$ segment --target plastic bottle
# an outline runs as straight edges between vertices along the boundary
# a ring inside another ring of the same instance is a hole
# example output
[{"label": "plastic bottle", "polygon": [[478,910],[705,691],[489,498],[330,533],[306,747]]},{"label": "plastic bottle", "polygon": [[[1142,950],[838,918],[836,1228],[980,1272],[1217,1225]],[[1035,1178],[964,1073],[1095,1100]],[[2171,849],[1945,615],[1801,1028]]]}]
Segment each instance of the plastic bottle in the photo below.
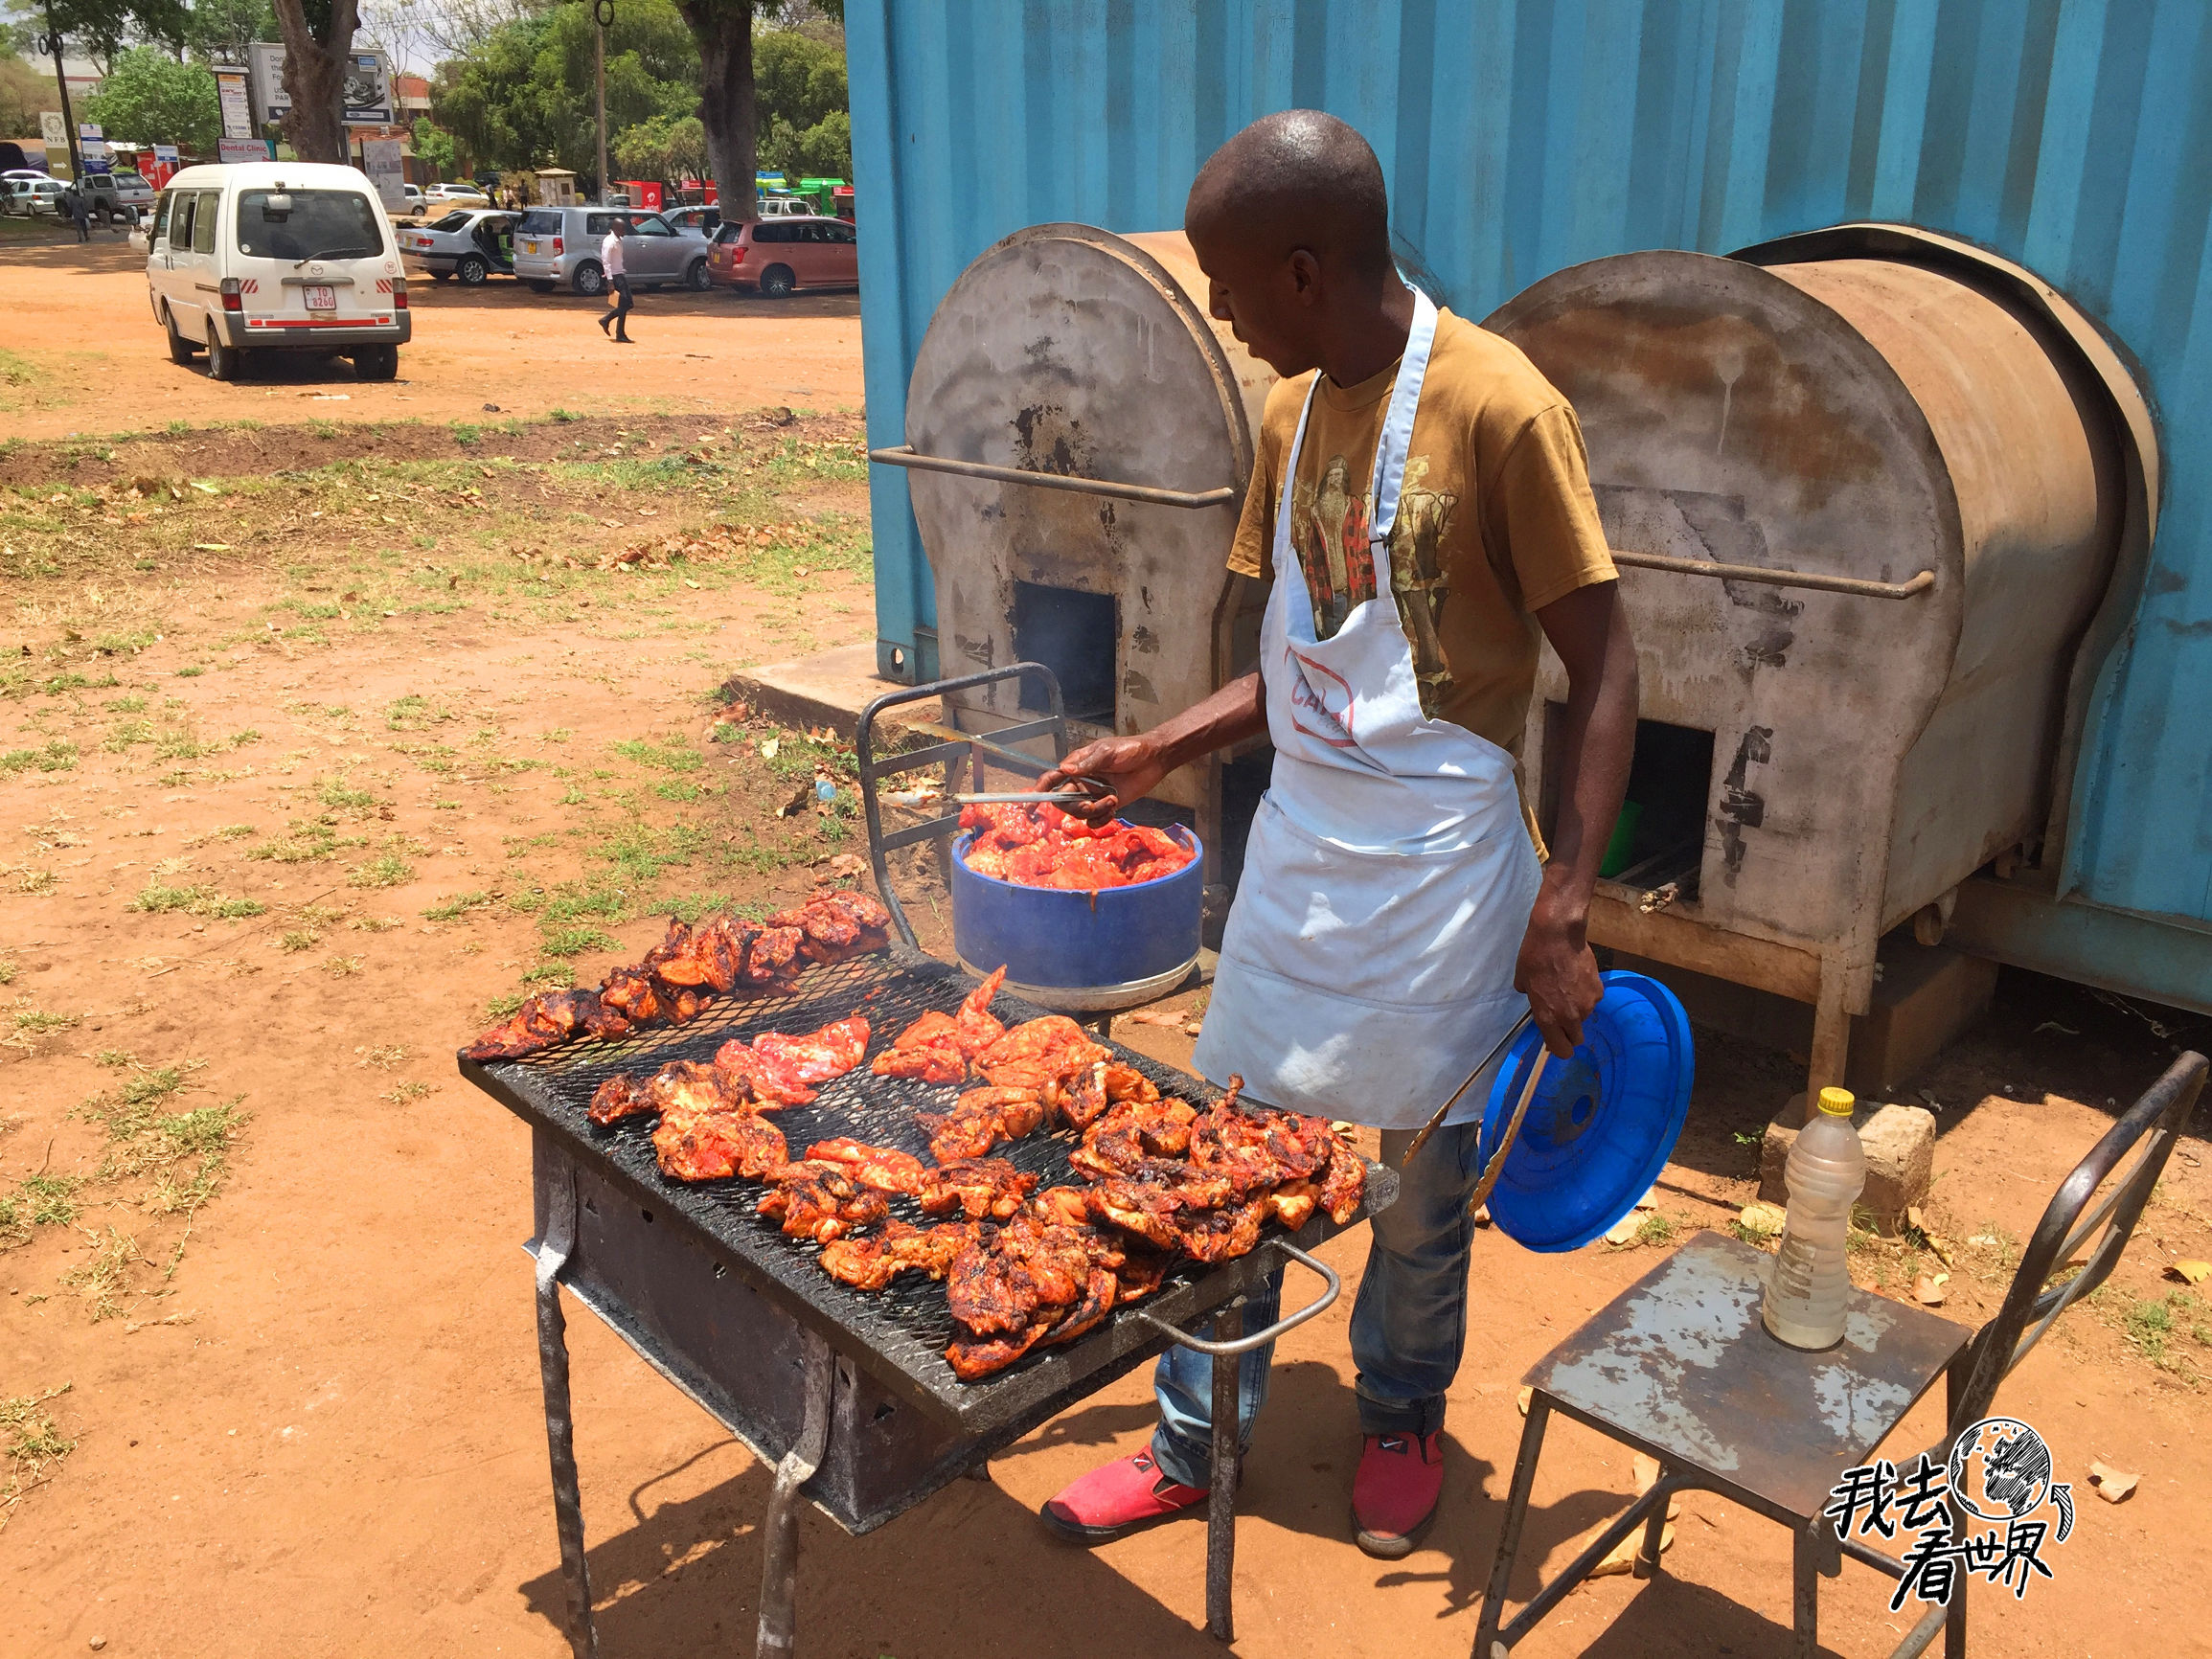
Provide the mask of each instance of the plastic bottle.
[{"label": "plastic bottle", "polygon": [[1851,1211],[1865,1182],[1865,1157],[1851,1117],[1856,1102],[1850,1091],[1829,1086],[1821,1090],[1814,1118],[1799,1133],[1787,1162],[1788,1210],[1785,1230],[1764,1296],[1763,1320],[1767,1329],[1781,1341],[1799,1349],[1821,1350],[1836,1344],[1844,1332],[1845,1299],[1850,1288],[1846,1252]]}]

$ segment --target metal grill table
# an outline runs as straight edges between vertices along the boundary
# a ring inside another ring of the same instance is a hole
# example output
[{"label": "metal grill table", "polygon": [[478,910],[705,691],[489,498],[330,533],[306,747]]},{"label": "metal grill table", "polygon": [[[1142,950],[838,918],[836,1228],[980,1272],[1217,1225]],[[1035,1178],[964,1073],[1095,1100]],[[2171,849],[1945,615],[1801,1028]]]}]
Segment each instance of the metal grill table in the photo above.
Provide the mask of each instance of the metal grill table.
[{"label": "metal grill table", "polygon": [[[776,1222],[754,1214],[762,1186],[739,1179],[684,1185],[659,1173],[646,1116],[601,1128],[586,1117],[592,1091],[617,1072],[644,1076],[673,1059],[708,1060],[722,1042],[773,1031],[799,1034],[856,1011],[869,1018],[871,1056],[927,1009],[952,1012],[976,981],[936,959],[896,945],[890,952],[804,972],[791,993],[718,1002],[689,1026],[565,1046],[519,1061],[460,1062],[463,1075],[532,1125],[540,1363],[573,1645],[580,1656],[597,1654],[571,1427],[561,1285],[777,1472],[765,1534],[761,1652],[790,1651],[798,1497],[856,1535],[892,1519],[1081,1398],[1125,1375],[1220,1311],[1232,1327],[1240,1295],[1281,1263],[1341,1230],[1319,1213],[1298,1234],[1271,1225],[1251,1254],[1211,1268],[1184,1261],[1151,1297],[1065,1347],[1043,1348],[980,1383],[959,1381],[943,1355],[955,1330],[943,1285],[907,1274],[880,1294],[855,1291],[822,1271],[815,1243],[784,1238]],[[928,1157],[916,1111],[947,1109],[960,1088],[875,1076],[863,1065],[823,1086],[815,1102],[774,1114],[795,1156],[817,1140],[840,1134]],[[1209,1534],[1209,1628],[1229,1636],[1236,1359],[1220,1356],[1215,1387],[1228,1386],[1225,1479]],[[1045,1186],[1078,1181],[1067,1158],[1079,1139],[1063,1127],[993,1148]],[[1200,1102],[1212,1093],[1202,1081],[1115,1045],[1108,1046],[1169,1094]],[[1362,1217],[1396,1198],[1397,1175],[1370,1162]],[[992,1011],[1010,1026],[1042,1011],[1001,994]],[[894,1215],[925,1224],[910,1197],[892,1197]]]}]

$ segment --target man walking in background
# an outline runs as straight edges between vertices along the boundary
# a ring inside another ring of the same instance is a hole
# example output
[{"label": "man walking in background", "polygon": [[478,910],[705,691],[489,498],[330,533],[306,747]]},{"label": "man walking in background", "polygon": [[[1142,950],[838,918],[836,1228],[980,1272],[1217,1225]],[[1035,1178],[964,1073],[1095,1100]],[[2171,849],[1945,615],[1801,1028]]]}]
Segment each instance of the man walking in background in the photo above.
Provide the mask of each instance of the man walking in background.
[{"label": "man walking in background", "polygon": [[624,262],[623,239],[632,231],[631,221],[625,216],[616,218],[601,246],[602,265],[613,298],[610,309],[598,320],[604,334],[613,324],[611,338],[620,343],[631,343],[626,330],[626,321],[632,308],[632,296]]},{"label": "man walking in background", "polygon": [[62,205],[74,223],[80,242],[89,242],[90,205],[88,197],[80,184],[74,182],[62,193]]}]

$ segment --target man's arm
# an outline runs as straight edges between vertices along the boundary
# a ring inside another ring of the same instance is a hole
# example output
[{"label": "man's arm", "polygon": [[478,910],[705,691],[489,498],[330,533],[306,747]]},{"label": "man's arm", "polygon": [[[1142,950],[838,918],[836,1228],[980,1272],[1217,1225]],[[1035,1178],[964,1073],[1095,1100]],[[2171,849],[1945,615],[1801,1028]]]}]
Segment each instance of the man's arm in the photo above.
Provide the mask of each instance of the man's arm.
[{"label": "man's arm", "polygon": [[1266,728],[1260,675],[1256,671],[1231,682],[1196,705],[1142,735],[1104,739],[1075,751],[1038,781],[1040,789],[1052,789],[1078,778],[1100,780],[1111,792],[1072,811],[1072,815],[1099,824],[1152,791],[1170,772],[1208,754],[1256,735]]},{"label": "man's arm", "polygon": [[1631,761],[1638,706],[1638,664],[1616,580],[1579,587],[1535,613],[1568,673],[1569,694],[1558,765],[1561,784],[1551,852],[1518,956],[1515,986],[1528,997],[1535,1021],[1554,1056],[1568,1057],[1581,1040],[1583,1022],[1595,1007],[1603,988],[1585,934],[1594,883],[1622,805]]}]

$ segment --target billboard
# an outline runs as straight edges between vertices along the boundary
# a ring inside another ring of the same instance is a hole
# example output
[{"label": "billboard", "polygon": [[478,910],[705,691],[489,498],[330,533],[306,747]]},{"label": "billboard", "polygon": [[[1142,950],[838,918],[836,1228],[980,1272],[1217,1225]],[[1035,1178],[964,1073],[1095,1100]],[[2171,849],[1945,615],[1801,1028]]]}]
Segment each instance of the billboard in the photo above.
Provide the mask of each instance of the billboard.
[{"label": "billboard", "polygon": [[40,120],[43,139],[50,150],[57,148],[65,151],[68,148],[67,127],[59,111],[40,111]]},{"label": "billboard", "polygon": [[248,92],[248,70],[236,66],[216,66],[213,71],[217,82],[222,129],[221,136],[227,139],[247,139],[255,136]]},{"label": "billboard", "polygon": [[87,175],[105,174],[112,171],[112,152],[103,136],[103,128],[96,124],[79,124],[80,150],[82,160],[83,170]]},{"label": "billboard", "polygon": [[404,191],[404,170],[400,141],[394,139],[365,139],[362,143],[364,171],[376,189],[387,211],[403,212],[407,205]]},{"label": "billboard", "polygon": [[[389,63],[380,52],[365,51],[351,54],[344,89],[344,123],[350,126],[381,126],[397,125]],[[290,99],[282,82],[286,49],[280,43],[254,42],[249,49],[253,88],[264,117],[273,121],[290,110]]]}]

